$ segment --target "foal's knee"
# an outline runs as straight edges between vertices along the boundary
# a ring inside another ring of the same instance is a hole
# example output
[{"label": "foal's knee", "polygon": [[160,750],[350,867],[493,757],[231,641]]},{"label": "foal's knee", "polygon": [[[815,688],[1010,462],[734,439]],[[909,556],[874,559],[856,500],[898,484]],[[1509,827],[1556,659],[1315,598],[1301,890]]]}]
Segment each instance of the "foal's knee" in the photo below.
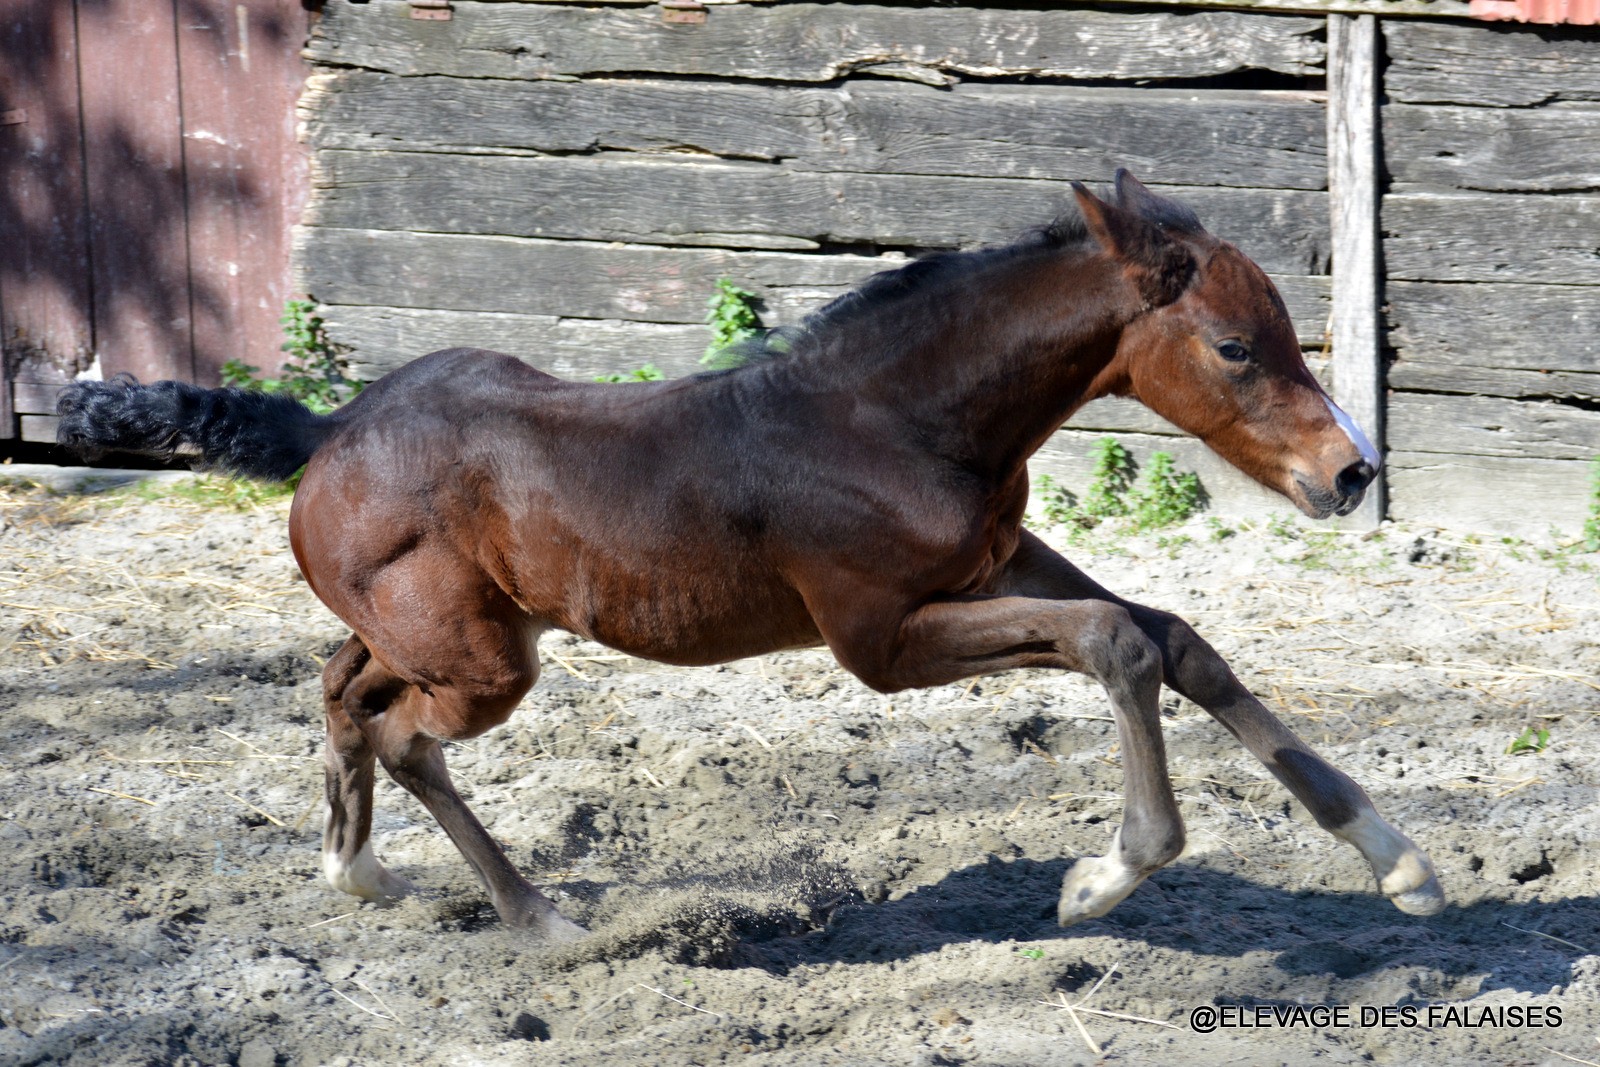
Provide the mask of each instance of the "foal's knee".
[{"label": "foal's knee", "polygon": [[1104,604],[1080,638],[1080,650],[1090,671],[1105,685],[1120,681],[1138,684],[1154,681],[1159,684],[1162,674],[1162,660],[1158,648],[1127,610],[1117,605]]},{"label": "foal's knee", "polygon": [[1173,613],[1140,607],[1136,609],[1135,619],[1157,647],[1162,657],[1164,681],[1187,697],[1202,704],[1221,699],[1241,687],[1225,661],[1189,623]]}]

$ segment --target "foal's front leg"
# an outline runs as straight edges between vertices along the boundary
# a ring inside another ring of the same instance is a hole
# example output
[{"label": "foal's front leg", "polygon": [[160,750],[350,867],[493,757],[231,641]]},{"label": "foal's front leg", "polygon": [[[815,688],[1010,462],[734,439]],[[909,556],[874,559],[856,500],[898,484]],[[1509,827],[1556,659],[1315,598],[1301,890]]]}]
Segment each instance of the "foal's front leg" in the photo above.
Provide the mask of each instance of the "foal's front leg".
[{"label": "foal's front leg", "polygon": [[1442,911],[1446,900],[1427,855],[1379,815],[1362,787],[1324,760],[1265,707],[1239,681],[1223,659],[1192,628],[1175,615],[1124,601],[1104,589],[1026,530],[1018,548],[996,586],[1001,593],[1058,597],[1077,603],[1087,598],[1123,607],[1159,651],[1165,683],[1209,712],[1242,742],[1310,812],[1320,826],[1356,847],[1370,863],[1381,891],[1403,912],[1428,916]]},{"label": "foal's front leg", "polygon": [[942,684],[981,674],[1021,667],[1052,667],[1076,671],[1097,678],[1109,695],[1123,755],[1126,800],[1123,821],[1108,856],[1083,858],[1067,873],[1057,914],[1063,926],[1107,913],[1151,873],[1175,859],[1184,847],[1184,831],[1168,775],[1158,705],[1161,676],[1160,653],[1123,606],[1097,600],[1075,601],[1005,596],[964,598],[925,604],[903,620],[891,648],[869,640],[857,645],[842,635],[830,635],[830,645],[843,664],[873,687],[885,691]]}]

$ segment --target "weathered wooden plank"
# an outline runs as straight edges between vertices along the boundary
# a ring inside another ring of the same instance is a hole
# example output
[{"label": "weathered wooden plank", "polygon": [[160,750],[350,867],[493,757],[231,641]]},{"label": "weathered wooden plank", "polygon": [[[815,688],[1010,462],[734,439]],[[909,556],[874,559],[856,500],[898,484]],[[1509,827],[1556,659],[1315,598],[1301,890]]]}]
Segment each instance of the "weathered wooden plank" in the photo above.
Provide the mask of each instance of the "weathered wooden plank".
[{"label": "weathered wooden plank", "polygon": [[743,5],[718,9],[701,25],[668,24],[656,10],[598,10],[586,7],[456,2],[451,22],[431,24],[410,19],[407,4],[394,0],[358,5],[336,0],[329,4],[308,52],[315,61],[408,74],[449,74],[466,77],[527,78],[637,72],[822,82],[878,67],[903,76],[908,66],[922,69],[932,81],[946,74],[989,76],[1019,75],[1124,80],[1211,77],[1249,69],[1312,76],[1322,67],[1321,19],[1236,14],[1230,12],[1128,13],[1081,10],[998,10],[890,7],[867,4],[785,4],[768,8]]},{"label": "weathered wooden plank", "polygon": [[1446,195],[1405,194],[1385,196],[1382,208],[1385,265],[1390,279],[1429,281],[1541,282],[1600,286],[1600,197],[1474,194]]},{"label": "weathered wooden plank", "polygon": [[1530,401],[1493,397],[1459,396],[1417,393],[1395,393],[1390,399],[1390,443],[1396,451],[1519,458],[1588,459],[1600,456],[1600,412],[1549,401]]},{"label": "weathered wooden plank", "polygon": [[[788,324],[875,273],[907,262],[900,256],[808,255],[780,252],[737,252],[720,249],[625,246],[521,238],[307,227],[300,232],[299,287],[330,304],[488,312],[696,324],[703,322],[706,301],[718,277],[730,277],[760,296],[767,325]],[[1308,345],[1321,344],[1328,305],[1327,278],[1277,275],[1275,280]]]},{"label": "weathered wooden plank", "polygon": [[1429,392],[1524,398],[1565,397],[1600,400],[1600,365],[1593,373],[1494,368],[1416,360],[1402,360],[1389,367],[1388,380],[1389,387],[1398,391]]},{"label": "weathered wooden plank", "polygon": [[788,324],[872,274],[904,264],[904,256],[812,256],[789,253],[628,246],[490,236],[467,236],[408,232],[306,228],[300,232],[300,287],[326,303],[685,323],[702,323],[707,299],[718,277],[731,277],[760,296],[768,325]]},{"label": "weathered wooden plank", "polygon": [[1540,536],[1553,528],[1571,535],[1580,532],[1590,506],[1590,464],[1574,460],[1529,459],[1394,452],[1389,455],[1390,512],[1392,519],[1471,531]]},{"label": "weathered wooden plank", "polygon": [[1532,30],[1521,26],[1395,21],[1384,24],[1389,62],[1385,75],[1385,88],[1390,100],[1411,103],[1459,103],[1474,106],[1528,106],[1556,100],[1600,100],[1600,57],[1595,46],[1600,42],[1600,30],[1590,26],[1542,26]]},{"label": "weathered wooden plank", "polygon": [[1512,284],[1449,284],[1391,281],[1386,290],[1391,325],[1390,342],[1400,355],[1396,373],[1411,361],[1526,370],[1592,372],[1600,369],[1596,338],[1600,338],[1600,291],[1586,287]]},{"label": "weathered wooden plank", "polygon": [[635,79],[509,82],[443,77],[402,78],[363,70],[318,75],[303,103],[312,142],[324,148],[402,148],[408,151],[691,151],[820,170],[1056,179],[1104,177],[1124,165],[1149,182],[1320,190],[1325,184],[1323,107],[1316,93],[1135,89],[1100,87],[964,84],[942,93],[903,83],[859,79],[834,87],[793,87]]},{"label": "weathered wooden plank", "polygon": [[1106,397],[1091,402],[1076,412],[1066,424],[1066,429],[1092,431],[1112,434],[1131,433],[1159,436],[1179,436],[1184,432],[1133,398]]},{"label": "weathered wooden plank", "polygon": [[[1383,355],[1379,335],[1380,270],[1378,260],[1378,209],[1380,197],[1377,121],[1379,38],[1375,16],[1329,15],[1328,34],[1328,113],[1329,204],[1333,250],[1333,311],[1331,323],[1334,398],[1381,450],[1384,439]],[[1341,521],[1348,528],[1375,529],[1384,516],[1383,487],[1381,476],[1366,493],[1359,510]]]},{"label": "weathered wooden plank", "polygon": [[1600,163],[1593,146],[1600,133],[1600,104],[1555,104],[1532,108],[1413,106],[1396,104],[1384,108],[1382,118],[1386,162],[1394,183],[1469,190],[1535,192],[1582,191],[1600,188]]},{"label": "weathered wooden plank", "polygon": [[[323,226],[748,247],[811,248],[830,243],[926,248],[1001,243],[1072,208],[1071,188],[1066,182],[911,175],[803,172],[769,164],[650,159],[627,153],[597,157],[525,157],[341,151],[320,152],[307,222]],[[1326,196],[1320,192],[1253,189],[1196,188],[1168,190],[1196,210],[1212,231],[1233,241],[1271,273],[1320,274],[1329,257]]]},{"label": "weathered wooden plank", "polygon": [[453,347],[477,347],[506,352],[554,375],[584,381],[603,374],[624,373],[650,362],[670,377],[680,377],[703,370],[698,361],[710,341],[709,329],[699,325],[560,318],[556,316],[375,307],[324,305],[320,310],[329,340],[350,352],[347,357],[354,377],[371,380],[431,351]]},{"label": "weathered wooden plank", "polygon": [[1261,520],[1274,515],[1298,514],[1293,504],[1282,496],[1263,487],[1229,465],[1196,438],[1141,434],[1134,432],[1107,432],[1065,429],[1055,434],[1029,461],[1030,476],[1036,480],[1045,473],[1073,493],[1081,495],[1091,482],[1093,465],[1091,449],[1103,436],[1113,436],[1129,451],[1136,464],[1145,464],[1153,452],[1162,451],[1172,455],[1177,469],[1196,472],[1209,499],[1208,512],[1222,518]]},{"label": "weathered wooden plank", "polygon": [[14,409],[17,414],[55,414],[56,404],[63,385],[19,381],[14,384]]},{"label": "weathered wooden plank", "polygon": [[52,415],[19,415],[19,437],[24,442],[55,444],[56,434],[59,418]]}]

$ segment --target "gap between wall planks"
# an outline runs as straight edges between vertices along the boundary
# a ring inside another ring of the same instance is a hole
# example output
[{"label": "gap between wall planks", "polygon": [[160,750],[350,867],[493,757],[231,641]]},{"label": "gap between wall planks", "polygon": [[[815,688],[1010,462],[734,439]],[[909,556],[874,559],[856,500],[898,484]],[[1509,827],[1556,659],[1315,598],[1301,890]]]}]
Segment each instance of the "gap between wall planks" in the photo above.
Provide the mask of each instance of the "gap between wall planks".
[{"label": "gap between wall planks", "polygon": [[[1377,63],[1379,40],[1375,16],[1329,14],[1327,32],[1329,211],[1332,230],[1332,378],[1335,400],[1361,425],[1381,452],[1384,446],[1384,373],[1379,316],[1381,278],[1378,259],[1378,150]],[[1381,475],[1373,484],[1360,508],[1340,524],[1348,529],[1375,530],[1386,512],[1386,481]]]}]

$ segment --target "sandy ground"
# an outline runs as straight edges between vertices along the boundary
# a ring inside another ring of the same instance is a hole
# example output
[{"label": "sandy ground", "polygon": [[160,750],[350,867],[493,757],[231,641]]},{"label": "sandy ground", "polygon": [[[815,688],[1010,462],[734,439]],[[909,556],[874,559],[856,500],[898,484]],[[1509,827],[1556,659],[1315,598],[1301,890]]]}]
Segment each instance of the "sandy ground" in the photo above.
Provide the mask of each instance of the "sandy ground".
[{"label": "sandy ground", "polygon": [[[380,856],[424,891],[386,911],[335,893],[320,879],[320,665],[345,635],[301,582],[286,548],[285,504],[240,511],[13,488],[0,494],[0,839],[12,859],[0,867],[0,1062],[11,1064],[921,1064],[1557,1064],[1600,1061],[1600,748],[1600,558],[1390,526],[1369,539],[1264,527],[1220,539],[1201,521],[1183,529],[1190,542],[1106,538],[1068,553],[1114,589],[1186,615],[1290,722],[1370,791],[1381,810],[1433,854],[1452,906],[1436,919],[1410,919],[1376,896],[1359,855],[1325,835],[1203,711],[1170,697],[1165,730],[1191,848],[1107,917],[1064,931],[1053,920],[1059,882],[1072,857],[1103,852],[1121,811],[1119,755],[1101,691],[1078,677],[1021,672],[889,699],[866,690],[819,650],[696,670],[659,667],[560,635],[544,641],[545,676],[510,724],[448,752],[460,788],[516,861],[595,934],[575,949],[542,951],[500,925],[464,863],[418,803],[384,780],[374,830]],[[1550,731],[1544,752],[1507,755],[1508,744],[1529,726]],[[1227,1009],[1213,1033],[1190,1025],[1195,1007]]]}]

